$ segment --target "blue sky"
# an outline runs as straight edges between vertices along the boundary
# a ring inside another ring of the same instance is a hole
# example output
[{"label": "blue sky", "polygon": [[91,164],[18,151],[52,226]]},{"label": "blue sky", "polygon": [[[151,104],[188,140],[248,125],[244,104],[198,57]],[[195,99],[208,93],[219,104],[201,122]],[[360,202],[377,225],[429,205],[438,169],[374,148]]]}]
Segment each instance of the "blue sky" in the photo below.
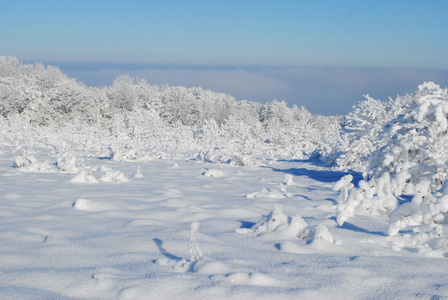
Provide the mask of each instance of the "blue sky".
[{"label": "blue sky", "polygon": [[63,72],[89,85],[109,85],[118,74],[128,73],[132,76],[144,77],[151,83],[197,86],[232,94],[235,98],[266,102],[274,99],[286,101],[290,104],[304,105],[314,113],[331,114],[344,114],[366,94],[379,98],[395,97],[399,93],[413,92],[422,81],[432,80],[444,87],[448,84],[448,17],[448,0],[417,1],[409,0],[381,1],[266,1],[262,0],[192,1],[185,0],[161,1],[82,1],[50,1],[0,0],[0,55],[14,56],[23,61],[41,62],[59,66]]}]

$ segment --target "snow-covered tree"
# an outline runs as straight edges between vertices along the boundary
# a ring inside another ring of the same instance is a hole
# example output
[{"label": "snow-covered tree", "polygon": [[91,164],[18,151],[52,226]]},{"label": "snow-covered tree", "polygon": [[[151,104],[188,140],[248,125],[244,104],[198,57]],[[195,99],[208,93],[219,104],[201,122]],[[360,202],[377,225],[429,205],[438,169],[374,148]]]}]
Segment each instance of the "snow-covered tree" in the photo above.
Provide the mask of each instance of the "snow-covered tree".
[{"label": "snow-covered tree", "polygon": [[[448,139],[448,91],[431,82],[426,82],[418,87],[418,91],[411,95],[407,95],[404,102],[401,97],[396,101],[405,104],[400,110],[400,114],[384,125],[378,138],[383,145],[367,156],[364,180],[359,183],[359,188],[355,188],[350,191],[346,201],[338,205],[338,223],[341,224],[358,212],[383,213],[391,214],[389,234],[397,234],[399,230],[409,225],[424,224],[437,224],[446,221],[447,211],[445,202],[447,191]],[[412,200],[399,205],[406,199],[402,196],[409,196]]]},{"label": "snow-covered tree", "polygon": [[[130,144],[139,147],[150,147],[180,151],[208,153],[207,159],[221,161],[239,160],[238,164],[265,155],[271,157],[302,157],[310,152],[319,144],[324,132],[328,138],[336,132],[334,124],[337,120],[330,117],[314,116],[304,108],[288,107],[285,101],[274,101],[264,104],[248,101],[237,101],[230,95],[214,92],[197,87],[192,88],[151,85],[144,80],[132,78],[128,75],[122,75],[116,78],[112,86],[100,88],[87,87],[83,84],[67,77],[58,68],[39,64],[22,64],[16,58],[0,57],[0,113],[6,123],[36,141],[48,133],[57,130],[65,133],[64,140],[79,141],[83,136],[95,139],[95,143],[88,143],[92,148],[97,149],[102,145],[115,144],[114,149],[130,149]],[[34,126],[24,126],[28,122]]]}]

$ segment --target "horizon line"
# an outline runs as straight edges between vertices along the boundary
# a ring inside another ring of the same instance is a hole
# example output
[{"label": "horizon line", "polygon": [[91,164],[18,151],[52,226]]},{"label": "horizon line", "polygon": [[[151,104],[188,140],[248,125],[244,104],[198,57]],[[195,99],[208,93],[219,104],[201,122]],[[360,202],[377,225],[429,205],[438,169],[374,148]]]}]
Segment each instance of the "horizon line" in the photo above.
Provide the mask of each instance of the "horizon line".
[{"label": "horizon line", "polygon": [[188,63],[158,63],[144,62],[140,63],[136,62],[103,62],[81,61],[62,61],[44,60],[36,61],[27,59],[23,60],[18,60],[24,64],[42,64],[46,66],[53,66],[81,71],[106,70],[144,70],[148,69],[159,70],[174,70],[178,69],[183,70],[200,70],[204,71],[211,70],[234,70],[238,69],[247,70],[276,69],[315,69],[326,70],[335,69],[358,70],[370,71],[381,70],[410,70],[427,71],[448,72],[448,68],[438,67],[381,66],[354,66],[332,65],[292,65],[278,64],[274,65],[268,64],[222,64],[200,63],[196,64]]}]

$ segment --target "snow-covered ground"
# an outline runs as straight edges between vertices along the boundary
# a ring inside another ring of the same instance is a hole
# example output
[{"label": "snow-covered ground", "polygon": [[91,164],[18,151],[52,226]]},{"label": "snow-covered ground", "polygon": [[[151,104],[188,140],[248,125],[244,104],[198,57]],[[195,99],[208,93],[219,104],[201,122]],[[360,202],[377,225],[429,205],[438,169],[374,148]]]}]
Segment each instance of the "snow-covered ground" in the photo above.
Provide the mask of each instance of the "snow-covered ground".
[{"label": "snow-covered ground", "polygon": [[[29,157],[20,157],[21,150],[5,145],[0,152],[0,299],[7,299],[207,299],[448,299],[448,262],[444,252],[424,251],[420,243],[414,246],[404,235],[388,236],[388,215],[357,215],[338,227],[336,221],[339,192],[332,191],[333,184],[346,174],[306,161],[264,161],[258,167],[240,167],[181,159],[156,159],[139,162],[113,161],[95,156],[83,156],[77,160],[68,158],[57,167],[55,156],[47,150],[31,149],[36,160],[29,165]],[[352,173],[356,181],[361,178],[359,174]]]}]

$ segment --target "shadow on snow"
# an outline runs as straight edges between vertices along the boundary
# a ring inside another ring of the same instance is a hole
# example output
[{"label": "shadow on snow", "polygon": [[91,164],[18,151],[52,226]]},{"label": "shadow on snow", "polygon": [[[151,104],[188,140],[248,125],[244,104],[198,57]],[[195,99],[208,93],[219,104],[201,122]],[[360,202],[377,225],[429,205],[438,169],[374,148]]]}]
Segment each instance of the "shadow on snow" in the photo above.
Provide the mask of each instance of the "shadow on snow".
[{"label": "shadow on snow", "polygon": [[[341,226],[338,226],[338,229],[339,228],[352,231],[357,232],[375,235],[382,236],[389,236],[383,232],[379,231],[373,231],[363,228],[360,227],[348,222],[344,222],[345,223]],[[333,217],[329,219],[334,219],[336,222],[336,218],[334,217]]]},{"label": "shadow on snow", "polygon": [[317,164],[310,160],[292,160],[288,162],[298,162],[305,163],[310,165],[319,166],[328,169],[326,170],[312,170],[305,168],[299,168],[279,169],[270,167],[273,171],[277,172],[281,172],[294,175],[295,176],[306,176],[314,180],[321,182],[329,183],[336,182],[346,175],[351,174],[353,177],[353,182],[357,187],[359,181],[362,180],[362,174],[358,172],[350,172],[336,171],[332,170],[328,167]]},{"label": "shadow on snow", "polygon": [[163,247],[163,241],[157,238],[154,238],[153,240],[157,246],[162,255],[163,255],[169,259],[176,261],[180,261],[183,259],[170,253],[166,251]]}]

